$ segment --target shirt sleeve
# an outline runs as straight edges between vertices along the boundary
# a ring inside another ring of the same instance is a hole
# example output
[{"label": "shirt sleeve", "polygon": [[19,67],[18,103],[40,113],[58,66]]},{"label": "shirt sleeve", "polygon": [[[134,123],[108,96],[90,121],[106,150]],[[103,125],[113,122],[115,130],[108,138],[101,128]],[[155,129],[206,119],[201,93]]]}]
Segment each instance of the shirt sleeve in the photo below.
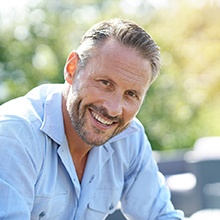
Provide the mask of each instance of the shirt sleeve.
[{"label": "shirt sleeve", "polygon": [[158,170],[156,163],[153,158],[151,148],[148,140],[147,139],[146,135],[142,133],[142,135],[138,134],[132,138],[131,142],[136,144],[131,148],[136,150],[135,154],[131,149],[131,161],[130,168],[126,175],[125,180],[125,186],[123,192],[121,201],[122,209],[123,214],[130,220],[180,220],[185,218],[182,211],[175,210],[170,200],[170,192],[165,183],[164,177]]},{"label": "shirt sleeve", "polygon": [[[15,220],[19,219],[26,220],[30,219],[30,213],[33,205],[34,191],[34,187],[37,177],[39,166],[35,161],[38,161],[39,165],[41,160],[38,160],[38,155],[34,135],[30,125],[22,120],[12,120],[1,120],[0,125],[0,194],[0,219]],[[35,150],[30,150],[30,148]]]},{"label": "shirt sleeve", "polygon": [[28,209],[28,207],[24,199],[13,186],[7,183],[7,182],[2,179],[0,179],[0,219],[16,220],[21,219],[27,220],[30,219],[30,213]]}]

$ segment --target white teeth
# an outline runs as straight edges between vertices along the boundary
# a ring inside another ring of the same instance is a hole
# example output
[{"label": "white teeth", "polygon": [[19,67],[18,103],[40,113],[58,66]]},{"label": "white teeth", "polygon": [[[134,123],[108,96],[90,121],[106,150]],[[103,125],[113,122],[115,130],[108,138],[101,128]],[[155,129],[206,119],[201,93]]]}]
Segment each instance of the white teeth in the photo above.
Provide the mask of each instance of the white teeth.
[{"label": "white teeth", "polygon": [[111,125],[113,122],[108,121],[102,118],[94,112],[92,110],[92,114],[94,118],[103,124],[107,125]]}]

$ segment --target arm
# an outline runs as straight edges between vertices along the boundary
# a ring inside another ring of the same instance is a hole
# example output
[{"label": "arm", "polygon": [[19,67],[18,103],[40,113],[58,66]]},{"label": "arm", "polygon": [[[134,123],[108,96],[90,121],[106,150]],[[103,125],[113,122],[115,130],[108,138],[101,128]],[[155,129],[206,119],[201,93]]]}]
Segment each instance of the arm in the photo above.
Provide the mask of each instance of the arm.
[{"label": "arm", "polygon": [[[9,220],[24,219],[22,220],[30,219],[30,212],[32,208],[34,196],[34,187],[37,177],[38,170],[41,163],[41,161],[38,157],[39,153],[37,153],[36,140],[35,136],[29,124],[21,120],[15,119],[17,120],[5,120],[0,122],[0,191],[0,219],[6,218]],[[38,164],[34,162],[38,160]]]},{"label": "arm", "polygon": [[135,149],[136,151],[131,152],[131,161],[130,168],[126,175],[125,180],[125,185],[121,201],[122,205],[122,211],[127,218],[131,220],[135,219],[142,220],[178,220],[183,219],[183,212],[175,210],[170,200],[170,193],[168,189],[165,184],[164,178],[162,174],[158,172],[157,166],[152,156],[152,152],[148,141],[145,135],[136,134],[135,136],[131,138],[131,142],[136,144],[130,149]]},{"label": "arm", "polygon": [[28,209],[28,207],[24,199],[13,186],[4,181],[5,180],[0,179],[0,219],[6,219],[11,220],[22,219],[26,220],[30,219],[30,213]]}]

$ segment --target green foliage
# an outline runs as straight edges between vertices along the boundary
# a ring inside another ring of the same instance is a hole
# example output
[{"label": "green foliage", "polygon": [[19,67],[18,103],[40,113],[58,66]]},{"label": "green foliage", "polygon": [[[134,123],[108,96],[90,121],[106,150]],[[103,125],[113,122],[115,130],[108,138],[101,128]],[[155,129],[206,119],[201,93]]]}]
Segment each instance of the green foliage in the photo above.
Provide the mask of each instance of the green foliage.
[{"label": "green foliage", "polygon": [[220,49],[219,6],[214,2],[201,5],[188,4],[196,1],[172,1],[163,7],[155,8],[156,2],[141,0],[136,1],[130,0],[78,0],[73,2],[69,0],[59,1],[39,1],[35,4],[26,6],[22,12],[14,10],[7,14],[0,9],[0,103],[24,94],[36,85],[49,82],[58,83],[63,83],[63,69],[66,58],[70,51],[76,49],[81,37],[88,28],[96,22],[114,17],[119,17],[133,20],[142,26],[150,33],[161,48],[161,53],[163,60],[163,66],[161,70],[161,74],[151,87],[141,110],[138,116],[143,123],[150,140],[154,149],[161,150],[176,148],[190,148],[196,139],[202,136],[220,135],[220,119],[219,115],[220,109],[220,76],[219,53]]},{"label": "green foliage", "polygon": [[202,136],[211,136],[220,134],[220,121],[219,117],[220,109],[219,102],[220,104],[220,65],[218,64],[220,47],[219,14],[219,7],[207,5],[197,8],[193,8],[179,3],[178,7],[167,10],[162,9],[156,12],[148,27],[160,46],[164,64],[160,76],[152,86],[139,116],[143,120],[147,132],[152,139],[152,142],[157,149],[181,148],[191,148],[195,140]]}]

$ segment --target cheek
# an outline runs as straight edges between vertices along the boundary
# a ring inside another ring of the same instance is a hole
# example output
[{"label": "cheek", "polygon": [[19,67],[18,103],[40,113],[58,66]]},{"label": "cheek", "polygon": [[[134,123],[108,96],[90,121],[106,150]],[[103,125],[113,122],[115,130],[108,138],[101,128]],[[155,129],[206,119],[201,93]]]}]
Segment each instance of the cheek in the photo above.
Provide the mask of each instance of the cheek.
[{"label": "cheek", "polygon": [[73,111],[75,111],[74,106],[76,102],[77,99],[75,95],[73,95],[69,94],[67,98],[66,106],[69,113],[72,114]]},{"label": "cheek", "polygon": [[93,88],[92,84],[85,83],[81,83],[78,87],[77,85],[76,91],[78,95],[84,97],[91,96],[95,93],[94,86]]},{"label": "cheek", "polygon": [[126,123],[129,123],[137,114],[140,108],[140,106],[138,105],[129,105],[129,106],[127,105],[124,110],[124,119]]}]

